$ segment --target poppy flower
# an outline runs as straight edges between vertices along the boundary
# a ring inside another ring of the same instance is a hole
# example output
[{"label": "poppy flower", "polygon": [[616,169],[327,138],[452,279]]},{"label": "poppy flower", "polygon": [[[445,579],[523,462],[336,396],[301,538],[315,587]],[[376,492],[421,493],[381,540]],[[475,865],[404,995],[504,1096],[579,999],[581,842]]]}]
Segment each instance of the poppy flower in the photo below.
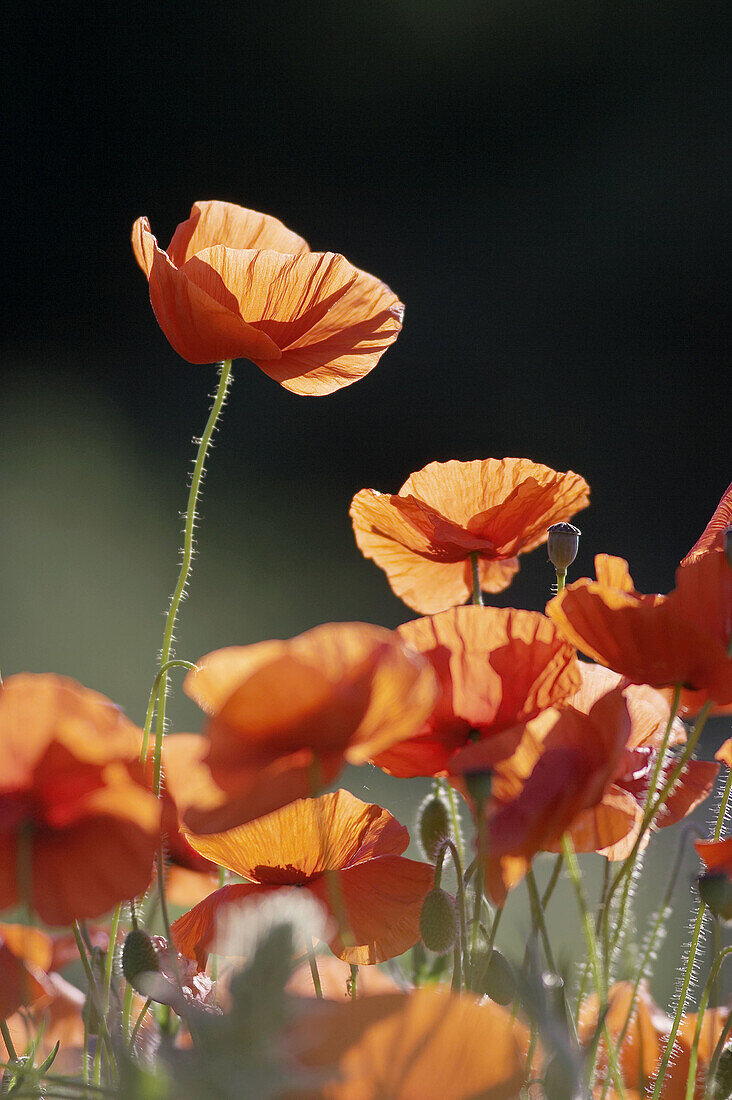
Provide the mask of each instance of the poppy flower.
[{"label": "poppy flower", "polygon": [[206,363],[243,357],[251,360],[265,373],[293,393],[305,395],[326,395],[365,376],[400,333],[403,307],[391,290],[376,278],[356,268],[339,254],[311,252],[306,242],[272,217],[222,201],[194,202],[189,219],[178,226],[166,252],[159,247],[146,218],[136,219],[131,238],[136,259],[148,278],[152,306],[159,324],[175,351],[190,363]]},{"label": "poppy flower", "polygon": [[696,850],[710,872],[723,875],[732,881],[732,836],[717,841],[711,840],[698,840],[694,841]]},{"label": "poppy flower", "polygon": [[59,1049],[53,1061],[53,1074],[81,1075],[84,1058],[85,1032],[83,1016],[85,997],[83,992],[55,972],[47,975],[47,995],[25,1010],[16,1012],[5,1021],[17,1053],[24,1052],[34,1045],[36,1065],[42,1063],[59,1043]]},{"label": "poppy flower", "polygon": [[316,792],[334,780],[345,763],[363,764],[383,749],[414,734],[432,709],[437,689],[434,673],[425,659],[407,647],[396,633],[362,623],[326,624],[288,641],[273,641],[216,651],[203,658],[183,682],[186,693],[209,714],[206,762],[208,778],[201,767],[200,750],[189,740],[190,768],[174,763],[168,779],[189,830],[198,833],[221,832],[271,812],[289,802]]},{"label": "poppy flower", "polygon": [[732,523],[732,484],[730,484],[721,499],[703,533],[682,561],[680,565],[685,566],[692,564],[705,554],[713,551],[724,550],[724,544],[725,532]]},{"label": "poppy flower", "polygon": [[306,888],[328,911],[333,912],[328,872],[337,872],[352,945],[346,946],[338,933],[330,941],[331,950],[341,959],[355,964],[374,964],[401,954],[420,940],[419,917],[424,898],[434,884],[434,867],[402,857],[409,843],[408,831],[380,806],[366,804],[342,789],[315,799],[301,799],[259,820],[223,833],[206,836],[187,834],[190,844],[203,855],[249,881],[220,888],[175,922],[171,930],[176,949],[204,966],[214,938],[216,921],[228,907],[260,898],[266,893],[286,887]]},{"label": "poppy flower", "polygon": [[696,700],[703,699],[725,706],[732,702],[732,661],[728,655],[732,625],[732,571],[723,553],[709,553],[676,570],[676,588],[669,596],[637,594],[624,560],[602,555],[596,558],[597,582],[584,578],[568,586],[548,603],[546,612],[568,640],[588,656],[627,677],[632,682],[660,688],[679,684],[697,693]]},{"label": "poppy flower", "polygon": [[471,556],[477,555],[481,588],[491,593],[506,589],[519,567],[517,556],[546,542],[548,526],[568,519],[589,504],[589,487],[583,478],[573,472],[561,473],[526,459],[509,458],[468,461],[433,462],[409,477],[396,496],[365,488],[355,495],[350,510],[356,540],[361,552],[385,571],[392,590],[412,609],[428,615],[465,602],[473,591]]},{"label": "poppy flower", "polygon": [[143,774],[137,760],[140,749],[140,733],[108,699],[68,679],[53,675],[22,674],[8,678],[0,690],[0,911],[24,900],[19,880],[19,860],[28,862],[28,900],[39,917],[49,925],[67,925],[78,919],[100,916],[120,901],[143,892],[149,884],[153,858],[159,839],[160,810],[157,799],[145,788]]},{"label": "poppy flower", "polygon": [[52,992],[47,973],[51,967],[53,951],[51,938],[43,932],[24,925],[0,923],[0,1020],[6,1019],[21,1007],[48,1001]]},{"label": "poppy flower", "polygon": [[[623,691],[616,689],[602,696],[585,715],[571,706],[544,712],[527,724],[515,757],[496,766],[491,799],[485,808],[487,831],[486,883],[497,904],[503,904],[507,891],[522,879],[538,851],[559,851],[563,835],[569,831],[578,841],[579,850],[596,851],[617,843],[634,827],[637,807],[631,795],[621,790],[608,791],[630,735],[631,721]],[[481,766],[481,745],[473,745],[456,757],[457,766],[466,772]]]},{"label": "poppy flower", "polygon": [[461,607],[404,624],[396,631],[404,642],[428,659],[439,681],[440,693],[435,706],[414,736],[401,741],[373,757],[373,762],[389,773],[401,777],[450,774],[452,755],[473,742],[490,745],[493,762],[512,753],[517,742],[516,727],[544,709],[569,698],[580,685],[580,671],[573,648],[565,642],[554,625],[543,615],[530,611],[484,607]]},{"label": "poppy flower", "polygon": [[344,1003],[318,1001],[290,1027],[290,1038],[303,1064],[326,1078],[311,1089],[296,1089],[287,1095],[294,1100],[411,1100],[418,1097],[439,1097],[443,1100],[514,1100],[525,1082],[525,1028],[505,1010],[492,1003],[478,1004],[472,996],[426,987],[409,993],[373,996]]}]

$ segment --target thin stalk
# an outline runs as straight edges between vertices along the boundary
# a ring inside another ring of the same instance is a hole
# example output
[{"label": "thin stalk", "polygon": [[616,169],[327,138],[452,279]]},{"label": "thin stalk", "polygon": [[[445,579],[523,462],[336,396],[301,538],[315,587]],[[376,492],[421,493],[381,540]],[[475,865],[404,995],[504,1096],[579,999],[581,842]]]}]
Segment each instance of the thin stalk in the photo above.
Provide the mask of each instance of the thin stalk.
[{"label": "thin stalk", "polygon": [[456,794],[452,786],[445,780],[440,780],[444,785],[443,789],[447,796],[452,826],[455,839],[455,843],[460,860],[461,865],[464,864],[465,856],[460,820],[457,803]]},{"label": "thin stalk", "polygon": [[[456,947],[456,961],[459,953],[467,953],[467,930],[466,903],[461,860],[456,846],[450,839],[446,839],[442,843],[437,855],[435,866],[435,889],[440,886],[445,854],[449,851],[453,860],[457,879],[457,897],[460,933],[460,940]],[[459,990],[462,986],[462,975],[463,971],[458,959],[453,971],[453,988]]]},{"label": "thin stalk", "polygon": [[705,987],[699,1006],[696,1025],[692,1043],[686,1090],[686,1100],[693,1100],[698,1054],[698,1049],[704,1017],[709,1000],[710,994],[722,965],[726,959],[732,952],[732,945],[723,950],[715,960]]},{"label": "thin stalk", "polygon": [[721,1055],[724,1049],[732,1027],[732,1011],[730,1009],[716,1045],[710,1062],[705,1090],[705,1096],[710,1095],[710,1090],[713,1085]]},{"label": "thin stalk", "polygon": [[541,900],[542,909],[546,909],[548,903],[552,896],[557,884],[563,867],[564,859],[563,853],[559,853],[555,861],[550,878],[548,882]]},{"label": "thin stalk", "polygon": [[[102,991],[102,1009],[105,1021],[109,1010],[113,964],[116,946],[116,941],[122,907],[119,903],[115,908],[112,917],[109,935],[109,940],[105,962]],[[93,1078],[95,1086],[101,1086],[102,1056],[102,1044],[98,1043],[95,1053]]]},{"label": "thin stalk", "polygon": [[10,1032],[6,1022],[3,1018],[0,1022],[0,1035],[2,1035],[9,1057],[12,1062],[17,1062],[18,1056],[14,1046]]},{"label": "thin stalk", "polygon": [[309,935],[305,937],[308,960],[312,978],[316,998],[323,999],[323,992],[312,938]]},{"label": "thin stalk", "polygon": [[[220,367],[218,384],[213,399],[210,413],[198,446],[189,493],[184,528],[184,537],[181,564],[177,583],[172,596],[167,614],[160,659],[160,667],[162,670],[172,658],[174,632],[179,608],[191,573],[195,542],[194,532],[197,516],[197,510],[204,473],[206,460],[217,423],[226,399],[231,379],[231,360],[225,360]],[[159,700],[157,711],[154,757],[154,792],[159,795],[161,786],[162,744],[165,731],[165,713],[167,689],[167,672],[162,673]]]},{"label": "thin stalk", "polygon": [[472,600],[474,605],[479,606],[484,606],[483,597],[480,582],[479,562],[477,551],[470,554],[472,574]]},{"label": "thin stalk", "polygon": [[[599,1004],[599,1012],[602,1013],[607,1003],[607,994],[594,923],[582,889],[581,873],[570,834],[565,833],[562,839],[562,848],[569,876],[573,884],[579,906]],[[618,1095],[624,1100],[625,1095],[624,1086],[613,1044],[606,1023],[603,1021],[603,1031],[607,1049],[610,1068]],[[588,1076],[587,1081],[591,1094],[593,1090],[595,1066],[594,1057],[588,1064]]]},{"label": "thin stalk", "polygon": [[552,973],[557,974],[557,968],[552,949],[535,878],[533,868],[529,868],[526,877],[534,923],[540,935],[548,967]]},{"label": "thin stalk", "polygon": [[728,769],[727,779],[723,790],[714,833],[713,838],[717,842],[720,838],[726,816],[727,809],[732,789],[732,768]]},{"label": "thin stalk", "polygon": [[143,732],[143,737],[140,755],[140,763],[144,764],[147,758],[150,735],[162,678],[169,670],[175,667],[183,667],[190,671],[194,670],[197,666],[189,661],[174,659],[165,663],[158,672],[153,683],[149,698]]},{"label": "thin stalk", "polygon": [[566,582],[567,570],[561,571],[555,568],[556,579],[556,583],[557,595],[565,588]]},{"label": "thin stalk", "polygon": [[487,942],[487,954],[489,957],[493,949],[502,915],[504,910],[502,906],[496,909],[489,936]]},{"label": "thin stalk", "polygon": [[134,1046],[135,1041],[142,1025],[145,1017],[152,1003],[152,999],[148,998],[145,1002],[138,1016],[130,1036],[129,1046],[131,1051]]},{"label": "thin stalk", "polygon": [[356,999],[357,994],[359,967],[355,964],[350,964],[350,977],[348,981],[348,989],[351,999]]}]

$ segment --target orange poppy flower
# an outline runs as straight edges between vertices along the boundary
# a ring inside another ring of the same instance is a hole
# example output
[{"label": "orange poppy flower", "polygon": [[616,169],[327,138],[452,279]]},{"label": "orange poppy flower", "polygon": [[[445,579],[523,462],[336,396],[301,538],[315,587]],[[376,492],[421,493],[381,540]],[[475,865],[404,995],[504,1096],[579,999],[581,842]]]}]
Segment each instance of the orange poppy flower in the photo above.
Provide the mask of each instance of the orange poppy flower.
[{"label": "orange poppy flower", "polygon": [[189,219],[177,227],[167,251],[160,250],[147,218],[136,219],[131,238],[136,259],[148,278],[152,306],[159,324],[175,351],[191,363],[206,363],[243,357],[251,360],[270,377],[295,394],[326,395],[368,374],[400,332],[404,307],[388,287],[374,277],[354,267],[340,254],[311,252],[306,242],[272,217],[225,202],[194,202]]},{"label": "orange poppy flower", "polygon": [[232,884],[219,889],[174,923],[172,933],[176,949],[204,966],[214,937],[216,920],[227,907],[284,887],[303,887],[332,912],[331,895],[325,872],[337,872],[353,946],[345,946],[338,934],[330,940],[331,950],[341,959],[358,964],[374,964],[401,954],[420,940],[419,917],[424,898],[434,884],[434,867],[402,857],[409,843],[408,831],[380,806],[365,804],[343,789],[314,799],[301,799],[261,819],[220,834],[204,836],[188,834],[189,841],[201,854],[249,881],[243,884]]},{"label": "orange poppy flower", "polygon": [[141,734],[108,699],[60,676],[22,674],[8,678],[0,690],[0,911],[23,900],[18,878],[19,859],[28,863],[31,906],[48,925],[66,925],[77,919],[100,916],[122,900],[143,892],[149,884],[153,858],[159,838],[160,811],[157,799],[143,786],[143,773],[137,762]]},{"label": "orange poppy flower", "polygon": [[[625,1087],[640,1097],[646,1096],[655,1084],[658,1066],[666,1045],[672,1021],[655,1003],[650,994],[647,983],[644,979],[640,984],[632,1016],[620,1049],[619,1064]],[[685,1016],[678,1033],[674,1057],[667,1068],[661,1093],[662,1100],[684,1100],[689,1069],[691,1048],[699,1013],[690,1013]],[[705,1011],[699,1042],[694,1100],[703,1100],[707,1070],[726,1019],[728,1008],[721,1007]],[[633,982],[626,981],[615,984],[609,991],[606,1023],[610,1037],[616,1044],[625,1025],[632,998]],[[595,1033],[598,1017],[598,1000],[595,993],[584,1001],[578,1020],[578,1032],[581,1043],[587,1044]],[[598,1052],[598,1070],[607,1074],[607,1057],[605,1042],[601,1037]]]},{"label": "orange poppy flower", "polygon": [[[602,696],[585,715],[569,706],[557,711],[546,711],[528,723],[514,760],[497,765],[492,797],[486,808],[488,836],[487,842],[486,881],[493,898],[502,905],[507,891],[522,879],[538,851],[558,851],[563,835],[569,831],[584,851],[602,850],[618,842],[634,827],[637,807],[632,796],[619,789],[609,790],[630,736],[631,722],[627,702],[621,690],[616,689]],[[465,749],[457,759],[461,768],[469,771],[480,765],[480,745]]]},{"label": "orange poppy flower", "polygon": [[494,593],[506,589],[519,567],[517,556],[546,542],[548,526],[568,519],[589,504],[589,487],[583,478],[573,472],[561,473],[526,459],[433,462],[409,477],[396,496],[365,488],[355,495],[350,509],[356,540],[362,553],[384,570],[394,593],[419,613],[431,614],[465,602],[472,592],[471,555],[477,554],[482,589]]},{"label": "orange poppy flower", "polygon": [[51,938],[42,931],[22,925],[0,923],[0,1020],[6,1019],[21,1007],[47,1001],[51,997],[52,989],[48,981],[47,973],[51,966],[53,951]]},{"label": "orange poppy flower", "polygon": [[472,742],[490,743],[493,762],[512,754],[517,742],[517,724],[570,697],[580,685],[580,670],[574,651],[545,616],[531,611],[485,607],[462,607],[403,624],[397,632],[405,643],[425,656],[435,671],[440,687],[440,697],[415,736],[396,744],[375,756],[372,761],[388,773],[401,777],[450,774],[452,755]]},{"label": "orange poppy flower", "polygon": [[207,728],[209,747],[205,762],[211,774],[207,780],[200,767],[188,778],[183,767],[178,767],[171,788],[181,807],[187,827],[195,833],[220,832],[256,818],[332,783],[345,763],[363,764],[380,751],[416,732],[431,711],[438,687],[428,662],[405,645],[396,633],[363,623],[326,624],[288,641],[274,641],[216,651],[201,659],[197,670],[187,675],[183,689],[211,716]]},{"label": "orange poppy flower", "polygon": [[723,553],[708,553],[676,571],[676,588],[668,597],[636,593],[625,561],[603,555],[596,558],[597,582],[585,578],[568,586],[548,603],[546,613],[559,627],[565,637],[586,654],[634,682],[660,688],[677,684],[703,694],[697,696],[724,706],[732,702],[732,661],[727,654],[732,628],[732,571]]},{"label": "orange poppy flower", "polygon": [[705,530],[681,563],[682,567],[691,564],[705,554],[714,551],[724,549],[725,530],[732,524],[732,484],[730,484],[721,499],[714,513]]},{"label": "orange poppy flower", "polygon": [[706,865],[709,871],[716,874],[724,875],[732,881],[732,836],[718,841],[710,840],[695,840],[695,847],[697,852]]},{"label": "orange poppy flower", "polygon": [[525,1079],[525,1028],[506,1011],[493,1003],[477,1004],[472,996],[426,987],[406,994],[379,995],[344,1003],[319,1001],[290,1028],[290,1036],[305,1066],[321,1071],[326,1079],[309,1089],[297,1089],[288,1095],[294,1100],[409,1100],[436,1096],[444,1100],[511,1100],[518,1096]]}]

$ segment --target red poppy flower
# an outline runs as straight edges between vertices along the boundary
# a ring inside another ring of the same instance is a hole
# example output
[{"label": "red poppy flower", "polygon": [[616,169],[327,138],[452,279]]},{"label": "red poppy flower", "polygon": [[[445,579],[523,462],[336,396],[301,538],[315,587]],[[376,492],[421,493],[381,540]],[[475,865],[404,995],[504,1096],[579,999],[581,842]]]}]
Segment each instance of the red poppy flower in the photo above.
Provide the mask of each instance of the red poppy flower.
[{"label": "red poppy flower", "polygon": [[335,955],[351,963],[372,964],[400,955],[420,939],[419,918],[423,899],[434,884],[434,867],[402,857],[409,842],[408,832],[384,808],[362,802],[343,790],[314,799],[302,799],[254,822],[220,834],[204,836],[188,834],[189,841],[202,855],[250,881],[221,888],[174,923],[172,933],[177,950],[204,965],[214,937],[216,920],[227,907],[284,887],[304,887],[331,911],[331,893],[325,872],[337,872],[353,946],[345,946],[338,934],[329,943]]},{"label": "red poppy flower", "polygon": [[404,624],[397,631],[404,642],[428,659],[439,680],[440,694],[435,706],[414,737],[399,742],[374,757],[373,762],[389,773],[401,777],[450,774],[453,754],[475,741],[490,747],[493,762],[512,754],[518,739],[517,725],[569,697],[579,688],[580,674],[574,651],[545,616],[532,611],[474,607],[460,607]]},{"label": "red poppy flower", "polygon": [[414,734],[431,711],[437,690],[434,674],[427,661],[404,645],[398,634],[364,623],[322,625],[296,638],[216,651],[201,660],[196,671],[188,674],[183,688],[211,716],[208,726],[209,748],[205,761],[211,777],[194,768],[198,790],[192,790],[193,776],[187,777],[184,768],[177,768],[170,785],[190,830],[199,833],[220,832],[262,816],[333,781],[345,763],[362,764],[387,747]]},{"label": "red poppy flower", "polygon": [[24,925],[0,923],[0,1020],[6,1019],[22,1007],[46,1001],[51,997],[52,989],[48,981],[47,973],[51,966],[53,950],[51,938],[41,931]]},{"label": "red poppy flower", "polygon": [[635,591],[625,561],[602,556],[596,557],[597,581],[582,579],[568,586],[547,605],[546,611],[567,638],[584,653],[636,683],[662,687],[680,684],[721,705],[732,703],[732,661],[727,653],[732,632],[732,571],[723,553],[707,553],[688,565],[679,567],[676,574],[676,589],[667,597],[659,595],[643,596]]},{"label": "red poppy flower", "polygon": [[138,263],[148,277],[151,301],[157,320],[174,349],[189,362],[206,363],[243,357],[251,360],[270,377],[296,394],[324,395],[360,379],[370,371],[401,330],[403,306],[389,288],[374,277],[352,266],[342,255],[310,252],[307,243],[274,218],[226,202],[194,202],[189,219],[177,227],[167,251],[160,249],[146,218],[139,218],[133,226],[132,243]]},{"label": "red poppy flower", "polygon": [[721,499],[711,519],[700,537],[681,563],[683,567],[693,563],[702,556],[710,552],[724,549],[724,532],[732,523],[732,484],[730,484]]},{"label": "red poppy flower", "polygon": [[710,872],[725,876],[732,881],[732,836],[718,841],[710,840],[695,840],[695,846],[696,850]]},{"label": "red poppy flower", "polygon": [[325,1080],[310,1088],[293,1090],[291,1100],[376,1100],[439,1097],[443,1100],[512,1100],[519,1095],[525,1080],[525,1027],[494,1003],[477,1004],[472,996],[426,987],[407,994],[380,995],[342,1003],[320,1001],[290,1027],[290,1037],[305,1066],[324,1072]]},{"label": "red poppy flower", "polygon": [[143,786],[143,773],[137,762],[141,734],[108,699],[60,676],[22,674],[8,678],[0,690],[0,911],[22,901],[18,878],[19,858],[25,846],[28,854],[30,900],[33,908],[47,924],[69,924],[76,919],[100,916],[122,900],[143,892],[149,884],[153,857],[159,838],[160,811],[157,799]]},{"label": "red poppy flower", "polygon": [[470,461],[433,462],[409,477],[396,496],[366,488],[355,495],[350,509],[356,540],[361,552],[384,570],[394,593],[415,611],[431,614],[465,602],[472,592],[471,556],[477,553],[481,587],[490,593],[506,589],[519,567],[517,556],[546,542],[548,526],[570,518],[589,503],[589,487],[583,478],[573,472],[561,473],[526,459],[507,458]]}]

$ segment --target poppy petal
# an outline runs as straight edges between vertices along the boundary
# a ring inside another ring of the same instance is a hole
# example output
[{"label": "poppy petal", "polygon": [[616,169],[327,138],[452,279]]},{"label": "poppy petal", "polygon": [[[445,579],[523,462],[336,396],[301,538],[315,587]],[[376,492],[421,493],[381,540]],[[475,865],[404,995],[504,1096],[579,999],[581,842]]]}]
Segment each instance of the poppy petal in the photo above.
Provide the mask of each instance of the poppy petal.
[{"label": "poppy petal", "polygon": [[309,246],[303,238],[288,229],[277,218],[230,203],[213,200],[194,202],[188,219],[177,226],[167,251],[174,266],[179,267],[189,258],[206,248],[223,243],[231,249],[270,249],[282,253],[297,254],[309,251]]},{"label": "poppy petal", "polygon": [[726,528],[732,525],[732,482],[727,488],[705,530],[681,563],[682,567],[693,563],[705,554],[713,550],[723,548],[723,539]]}]

